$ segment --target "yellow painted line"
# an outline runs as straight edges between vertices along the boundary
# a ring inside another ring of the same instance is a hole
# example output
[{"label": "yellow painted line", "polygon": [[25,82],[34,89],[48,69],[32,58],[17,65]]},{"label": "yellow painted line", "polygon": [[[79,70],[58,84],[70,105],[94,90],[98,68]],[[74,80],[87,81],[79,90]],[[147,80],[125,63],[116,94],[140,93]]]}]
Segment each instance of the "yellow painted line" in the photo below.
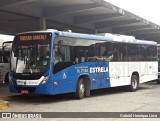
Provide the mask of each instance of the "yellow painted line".
[{"label": "yellow painted line", "polygon": [[0,97],[0,100],[9,101],[10,101],[20,98],[20,95],[10,95],[12,96]]},{"label": "yellow painted line", "polygon": [[10,96],[6,96],[8,97],[1,97],[0,100],[7,101],[11,100],[13,98]]},{"label": "yellow painted line", "polygon": [[8,108],[9,106],[9,102],[1,100],[0,101],[0,110],[3,110]]},{"label": "yellow painted line", "polygon": [[9,102],[7,101],[10,101],[14,99],[14,97],[17,97],[15,96],[8,96],[4,97],[1,97],[0,100],[0,110],[3,110],[8,108],[9,106]]}]

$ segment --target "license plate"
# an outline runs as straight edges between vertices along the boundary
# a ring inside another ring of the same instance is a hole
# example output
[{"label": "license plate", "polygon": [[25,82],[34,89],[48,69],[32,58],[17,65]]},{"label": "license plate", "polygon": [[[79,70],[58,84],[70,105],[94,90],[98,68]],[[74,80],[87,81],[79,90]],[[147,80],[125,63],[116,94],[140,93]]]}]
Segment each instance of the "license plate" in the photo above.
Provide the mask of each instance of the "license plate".
[{"label": "license plate", "polygon": [[21,93],[24,94],[28,94],[29,93],[28,90],[21,90]]}]

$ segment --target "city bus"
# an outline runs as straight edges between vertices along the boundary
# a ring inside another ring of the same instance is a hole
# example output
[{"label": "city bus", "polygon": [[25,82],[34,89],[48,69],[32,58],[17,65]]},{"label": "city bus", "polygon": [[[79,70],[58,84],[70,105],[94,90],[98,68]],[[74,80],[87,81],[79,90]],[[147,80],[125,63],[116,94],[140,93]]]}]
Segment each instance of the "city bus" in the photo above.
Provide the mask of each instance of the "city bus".
[{"label": "city bus", "polygon": [[91,90],[121,86],[124,86],[131,91],[136,91],[139,84],[156,79],[157,79],[158,75],[157,47],[157,42],[150,41],[138,40],[131,36],[119,35],[108,34],[100,35],[84,34],[68,32],[53,30],[46,30],[44,31],[37,31],[21,33],[17,34],[14,39],[12,47],[11,56],[11,62],[9,79],[10,83],[9,87],[11,92],[19,93],[24,94],[41,94],[52,95],[68,93],[74,93],[76,98],[81,99],[87,96],[90,96],[90,92]]},{"label": "city bus", "polygon": [[4,41],[0,47],[0,83],[4,83],[9,82],[8,76],[9,74],[9,66],[10,54],[12,43],[12,41],[6,41],[5,43]]}]

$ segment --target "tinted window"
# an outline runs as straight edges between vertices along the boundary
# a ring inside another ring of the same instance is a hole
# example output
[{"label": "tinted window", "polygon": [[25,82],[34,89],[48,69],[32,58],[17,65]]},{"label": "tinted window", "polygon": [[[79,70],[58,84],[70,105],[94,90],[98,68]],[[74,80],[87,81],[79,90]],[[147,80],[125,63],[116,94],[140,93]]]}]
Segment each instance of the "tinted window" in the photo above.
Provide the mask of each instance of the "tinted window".
[{"label": "tinted window", "polygon": [[4,53],[0,52],[0,63],[9,63],[10,57],[10,52],[2,52]]},{"label": "tinted window", "polygon": [[139,61],[140,59],[140,49],[139,45],[135,44],[128,44],[127,51],[128,49],[128,60],[131,61]]},{"label": "tinted window", "polygon": [[127,45],[124,43],[114,43],[113,46],[113,61],[127,61],[128,60],[127,53]]},{"label": "tinted window", "polygon": [[157,47],[156,46],[152,46],[152,61],[154,61],[158,60],[157,53]]},{"label": "tinted window", "polygon": [[54,48],[53,52],[54,54],[53,61],[54,65],[53,69],[53,73],[56,73],[68,67],[73,65],[74,64],[86,62],[104,61],[111,61],[112,57],[113,59],[112,48],[112,44],[109,42],[104,41],[88,40],[77,38],[61,37],[57,37],[54,42]]},{"label": "tinted window", "polygon": [[102,43],[96,43],[96,53],[97,61],[111,61],[113,58],[113,51],[112,53],[113,47],[111,42],[104,42]]}]

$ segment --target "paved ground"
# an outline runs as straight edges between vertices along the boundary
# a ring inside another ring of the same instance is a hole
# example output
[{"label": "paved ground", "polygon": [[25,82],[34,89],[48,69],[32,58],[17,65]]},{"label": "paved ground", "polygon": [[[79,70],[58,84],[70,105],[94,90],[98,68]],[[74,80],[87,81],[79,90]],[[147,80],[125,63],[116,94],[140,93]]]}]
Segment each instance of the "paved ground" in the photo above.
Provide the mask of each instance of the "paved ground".
[{"label": "paved ground", "polygon": [[[8,91],[8,86],[6,85],[0,85],[0,96],[1,100],[2,98],[9,101],[9,108],[4,110],[0,110],[0,112],[25,112],[77,112],[160,112],[160,85],[154,82],[150,82],[148,83],[142,84],[139,86],[139,90],[135,92],[129,92],[125,90],[121,87],[117,88],[105,89],[93,91],[91,93],[91,97],[85,98],[81,100],[76,100],[73,98],[73,94],[69,94],[52,96],[43,96],[45,95],[37,96],[17,95],[13,94]],[[80,119],[76,118],[78,119],[67,119],[67,120],[71,121],[88,120],[88,121],[93,120],[98,120],[103,121],[105,120],[103,118],[97,119],[91,118],[93,119]],[[115,121],[119,121],[124,120],[128,121],[128,119],[119,119],[115,118],[117,119],[105,119],[106,120]],[[140,119],[146,121],[146,120],[150,121],[151,120],[156,121],[154,120],[160,121],[160,117],[159,119]],[[61,119],[57,118],[53,120],[61,121],[64,121],[65,119]],[[132,121],[137,120],[141,120],[139,119],[129,119]],[[12,96],[9,98],[3,98],[7,96]],[[48,120],[52,120],[53,119],[46,119]],[[44,119],[39,119],[42,120]]]}]

